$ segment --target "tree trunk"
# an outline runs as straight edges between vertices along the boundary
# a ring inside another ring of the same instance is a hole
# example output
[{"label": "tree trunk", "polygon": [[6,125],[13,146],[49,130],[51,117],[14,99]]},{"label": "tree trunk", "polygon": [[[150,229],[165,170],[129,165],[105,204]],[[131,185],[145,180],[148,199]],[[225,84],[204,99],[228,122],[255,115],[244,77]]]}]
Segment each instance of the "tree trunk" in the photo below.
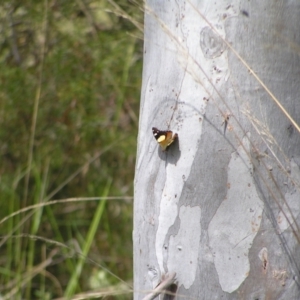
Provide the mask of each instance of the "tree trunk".
[{"label": "tree trunk", "polygon": [[[176,273],[175,281],[169,290],[175,292],[177,299],[257,299],[300,299],[300,250],[299,246],[300,192],[300,113],[299,87],[300,83],[299,32],[300,2],[296,1],[177,1],[148,0],[145,5],[145,33],[143,81],[135,181],[134,222],[134,281],[135,299],[141,299],[163,281],[169,273]],[[167,151],[162,151],[152,134],[152,127],[177,133],[179,138],[169,146]]]}]

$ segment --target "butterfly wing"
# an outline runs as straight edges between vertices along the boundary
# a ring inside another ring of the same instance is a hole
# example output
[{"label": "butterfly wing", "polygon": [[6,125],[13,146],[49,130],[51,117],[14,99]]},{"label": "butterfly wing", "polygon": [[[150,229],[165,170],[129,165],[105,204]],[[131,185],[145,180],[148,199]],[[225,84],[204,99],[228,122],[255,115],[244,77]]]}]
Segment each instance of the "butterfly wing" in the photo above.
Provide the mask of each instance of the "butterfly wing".
[{"label": "butterfly wing", "polygon": [[176,133],[173,137],[173,132],[171,131],[162,131],[154,127],[153,126],[152,130],[154,137],[161,147],[163,151],[166,151],[169,145],[170,146],[172,144],[177,137],[177,135]]}]

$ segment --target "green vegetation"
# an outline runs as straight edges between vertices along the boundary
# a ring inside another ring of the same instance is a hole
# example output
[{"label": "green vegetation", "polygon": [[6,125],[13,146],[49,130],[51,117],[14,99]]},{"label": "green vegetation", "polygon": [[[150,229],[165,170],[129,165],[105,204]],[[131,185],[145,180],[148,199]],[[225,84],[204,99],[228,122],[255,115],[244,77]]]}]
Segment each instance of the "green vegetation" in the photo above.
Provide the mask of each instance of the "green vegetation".
[{"label": "green vegetation", "polygon": [[132,278],[132,201],[142,63],[142,10],[136,3],[120,0],[116,2],[109,0],[78,0],[74,1],[48,0],[40,1],[17,0],[0,2],[0,62],[1,66],[0,79],[0,199],[0,299],[101,299],[132,299],[130,289]]}]

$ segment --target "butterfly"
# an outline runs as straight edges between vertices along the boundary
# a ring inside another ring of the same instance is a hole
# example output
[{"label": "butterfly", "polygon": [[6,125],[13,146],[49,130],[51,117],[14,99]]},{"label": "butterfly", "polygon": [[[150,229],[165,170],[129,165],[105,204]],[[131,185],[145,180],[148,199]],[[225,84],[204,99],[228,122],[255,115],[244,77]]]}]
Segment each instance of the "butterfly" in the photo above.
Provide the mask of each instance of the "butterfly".
[{"label": "butterfly", "polygon": [[162,151],[165,151],[169,149],[167,149],[178,137],[177,133],[176,132],[173,136],[173,132],[168,130],[166,131],[162,131],[154,127],[153,126],[152,131],[154,136],[157,142],[158,142],[162,149]]}]

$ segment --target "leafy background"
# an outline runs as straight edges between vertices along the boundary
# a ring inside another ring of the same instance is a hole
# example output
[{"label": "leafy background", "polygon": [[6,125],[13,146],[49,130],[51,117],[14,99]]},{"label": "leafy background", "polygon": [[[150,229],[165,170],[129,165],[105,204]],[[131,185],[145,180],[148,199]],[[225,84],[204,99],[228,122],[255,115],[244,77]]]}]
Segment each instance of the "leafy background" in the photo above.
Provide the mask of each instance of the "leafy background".
[{"label": "leafy background", "polygon": [[33,1],[1,1],[0,8],[0,65],[0,151],[1,155],[0,172],[0,293],[0,299],[94,299],[104,296],[108,299],[131,299],[132,263],[132,200],[142,63],[142,29],[143,15],[140,3],[122,0],[83,0],[71,1],[55,0]]}]

